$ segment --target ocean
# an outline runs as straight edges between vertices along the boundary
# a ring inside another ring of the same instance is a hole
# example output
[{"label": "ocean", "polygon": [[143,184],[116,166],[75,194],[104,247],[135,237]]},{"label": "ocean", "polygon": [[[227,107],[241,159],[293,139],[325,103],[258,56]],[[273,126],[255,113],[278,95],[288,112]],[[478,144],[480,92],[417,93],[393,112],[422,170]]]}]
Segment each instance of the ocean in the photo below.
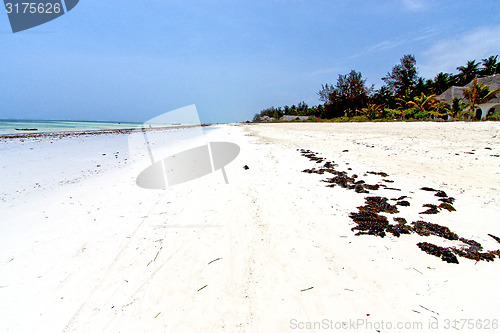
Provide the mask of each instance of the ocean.
[{"label": "ocean", "polygon": [[[0,135],[7,134],[40,133],[70,132],[81,131],[106,130],[119,129],[125,129],[140,128],[144,124],[137,122],[119,122],[97,121],[80,121],[58,120],[38,120],[16,119],[0,119]],[[179,125],[158,124],[158,126],[165,127]]]}]

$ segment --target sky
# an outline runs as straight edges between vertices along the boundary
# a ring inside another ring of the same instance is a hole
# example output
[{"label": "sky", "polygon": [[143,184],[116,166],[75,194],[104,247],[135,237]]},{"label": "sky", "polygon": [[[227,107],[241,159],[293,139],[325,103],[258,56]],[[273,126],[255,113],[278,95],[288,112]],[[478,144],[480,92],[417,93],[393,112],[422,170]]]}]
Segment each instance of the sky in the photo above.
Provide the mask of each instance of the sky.
[{"label": "sky", "polygon": [[415,55],[420,76],[431,79],[440,71],[454,73],[469,60],[479,60],[500,53],[500,1],[419,0],[90,0],[81,0],[73,10],[50,22],[22,32],[12,33],[6,12],[0,13],[0,119],[46,119],[69,120],[144,121],[169,111],[195,103],[202,123],[221,123],[251,120],[254,114],[268,107],[290,105],[304,101],[310,106],[320,104],[317,93],[325,83],[335,84],[339,74],[347,74],[353,69],[362,73],[368,84],[378,88],[383,84],[381,80],[406,53]]}]

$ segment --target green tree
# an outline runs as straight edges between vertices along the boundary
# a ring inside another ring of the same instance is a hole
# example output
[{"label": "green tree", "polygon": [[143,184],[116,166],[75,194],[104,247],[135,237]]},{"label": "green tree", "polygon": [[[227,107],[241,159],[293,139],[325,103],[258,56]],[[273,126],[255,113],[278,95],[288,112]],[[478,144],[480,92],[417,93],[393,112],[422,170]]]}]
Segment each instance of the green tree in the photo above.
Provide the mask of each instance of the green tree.
[{"label": "green tree", "polygon": [[441,94],[453,85],[453,79],[451,74],[447,73],[439,72],[435,77],[432,84],[432,92],[437,95]]},{"label": "green tree", "polygon": [[431,117],[434,118],[442,118],[445,116],[450,115],[452,114],[450,105],[448,103],[444,102],[438,102],[434,104],[431,107],[428,112]]},{"label": "green tree", "polygon": [[326,84],[322,88],[318,93],[321,100],[325,101],[325,112],[328,118],[343,116],[345,111],[349,109],[356,110],[366,106],[368,100],[368,96],[372,89],[366,86],[366,80],[363,79],[361,73],[353,70],[349,74],[343,75],[339,75],[335,86]]},{"label": "green tree", "polygon": [[303,100],[301,103],[300,101],[297,107],[297,115],[302,116],[303,116],[307,115],[308,111],[308,106]]},{"label": "green tree", "polygon": [[467,65],[465,66],[461,66],[457,67],[459,74],[457,75],[458,79],[460,85],[464,85],[468,83],[476,77],[479,72],[479,67],[480,63],[478,63],[474,60],[470,61],[467,61]]},{"label": "green tree", "polygon": [[463,114],[463,112],[466,108],[467,107],[467,103],[463,102],[463,100],[464,99],[455,97],[452,102],[451,113],[454,118],[460,119]]},{"label": "green tree", "polygon": [[317,93],[319,96],[319,100],[324,103],[329,103],[330,101],[330,95],[335,91],[335,87],[333,85],[329,85],[328,83],[324,85],[322,85],[322,89]]},{"label": "green tree", "polygon": [[465,98],[467,99],[468,103],[468,116],[474,116],[476,108],[479,104],[487,103],[487,102],[496,97],[496,93],[500,92],[500,87],[492,90],[491,91],[489,86],[485,84],[478,82],[476,77],[472,82],[472,85],[461,89]]},{"label": "green tree", "polygon": [[395,65],[389,73],[382,79],[390,90],[397,96],[403,95],[410,87],[414,86],[417,80],[418,76],[418,72],[416,66],[416,61],[414,55],[404,55],[400,60],[400,64]]},{"label": "green tree", "polygon": [[414,87],[414,91],[415,95],[424,94],[430,94],[433,89],[433,81],[431,80],[424,80],[426,79],[420,77],[417,80]]},{"label": "green tree", "polygon": [[370,97],[369,102],[373,104],[376,104],[385,105],[389,107],[394,105],[394,97],[392,93],[387,86],[382,86],[382,87],[374,92]]},{"label": "green tree", "polygon": [[366,107],[361,109],[359,112],[370,120],[381,118],[383,115],[383,105],[370,104]]},{"label": "green tree", "polygon": [[498,55],[496,56],[490,56],[489,58],[483,59],[482,60],[483,67],[480,72],[482,76],[487,76],[492,75],[498,73],[500,73],[500,63],[498,63]]},{"label": "green tree", "polygon": [[411,106],[410,102],[414,101],[413,100],[413,92],[411,88],[408,88],[404,94],[400,96],[395,99],[396,104],[396,108],[399,112],[395,113],[401,116],[401,120],[405,120],[407,116],[412,116],[416,111],[416,109]]},{"label": "green tree", "polygon": [[420,111],[429,111],[432,107],[432,106],[438,102],[435,99],[436,95],[432,94],[427,96],[423,93],[421,93],[421,95],[417,97],[414,97],[413,100],[408,102],[407,105],[411,107],[413,107],[419,110]]}]

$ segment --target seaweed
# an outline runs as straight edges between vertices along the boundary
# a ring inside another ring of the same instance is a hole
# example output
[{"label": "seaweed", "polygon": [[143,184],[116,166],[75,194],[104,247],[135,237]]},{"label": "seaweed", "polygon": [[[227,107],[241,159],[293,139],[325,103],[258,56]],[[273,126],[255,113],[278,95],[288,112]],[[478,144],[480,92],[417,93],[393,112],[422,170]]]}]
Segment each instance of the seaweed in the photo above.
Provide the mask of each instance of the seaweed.
[{"label": "seaweed", "polygon": [[369,191],[368,191],[364,188],[363,184],[357,184],[355,185],[354,186],[354,191],[357,193],[369,193]]},{"label": "seaweed", "polygon": [[455,200],[455,198],[451,197],[445,197],[438,199],[439,201],[450,204],[453,204]]},{"label": "seaweed", "polygon": [[336,185],[338,185],[343,188],[349,188],[349,185],[353,184],[355,182],[354,178],[348,176],[347,173],[343,172],[338,172],[336,176],[321,181],[324,182],[332,184],[326,186],[330,187],[334,187]]},{"label": "seaweed", "polygon": [[482,245],[478,242],[473,240],[466,239],[462,237],[460,237],[459,240],[464,243],[477,250],[477,251],[481,251],[483,249]]},{"label": "seaweed", "polygon": [[495,255],[490,252],[479,252],[476,248],[471,246],[465,249],[451,248],[453,252],[461,257],[477,261],[481,261],[484,260],[488,262],[490,261],[494,261],[495,257]]},{"label": "seaweed", "polygon": [[389,187],[384,187],[388,190],[401,191],[401,189]]},{"label": "seaweed", "polygon": [[406,219],[401,217],[394,217],[393,220],[399,224],[403,225],[407,223]]},{"label": "seaweed", "polygon": [[388,177],[389,175],[387,173],[383,172],[378,172],[370,171],[365,172],[368,174],[378,175],[382,177]]},{"label": "seaweed", "polygon": [[413,230],[418,234],[422,236],[428,236],[432,234],[449,240],[458,240],[459,238],[457,234],[451,231],[447,227],[432,223],[424,221],[415,221],[417,222],[412,222]]},{"label": "seaweed", "polygon": [[491,237],[499,243],[500,243],[500,237],[495,236],[491,234],[489,234],[487,235]]},{"label": "seaweed", "polygon": [[436,192],[435,195],[435,196],[443,198],[446,197],[448,197],[446,193],[447,192],[445,192],[441,190],[440,190]]},{"label": "seaweed", "polygon": [[445,209],[449,211],[449,212],[456,211],[456,210],[451,204],[447,203],[443,203],[445,202],[441,203],[438,207],[438,208],[443,209]]},{"label": "seaweed", "polygon": [[380,186],[379,184],[369,185],[371,184],[365,184],[364,187],[369,190],[378,190]]},{"label": "seaweed", "polygon": [[399,237],[401,233],[402,234],[410,234],[413,232],[412,227],[406,224],[407,222],[404,218],[398,217],[393,218],[397,223],[397,225],[388,225],[386,229],[386,231],[392,233],[394,236]]},{"label": "seaweed", "polygon": [[418,213],[421,214],[435,214],[439,213],[438,207],[436,205],[430,204],[424,204],[423,207],[427,207],[430,208],[425,211]]},{"label": "seaweed", "polygon": [[360,230],[355,235],[367,234],[376,236],[385,237],[385,231],[388,225],[388,221],[386,217],[378,214],[371,211],[364,211],[364,210],[357,213],[350,213],[349,217],[355,221],[358,225],[350,230]]},{"label": "seaweed", "polygon": [[488,253],[492,254],[500,258],[500,250],[496,250],[492,251],[488,251]]},{"label": "seaweed", "polygon": [[361,210],[363,208],[375,212],[375,213],[384,212],[392,214],[399,212],[396,206],[388,203],[388,199],[384,197],[380,197],[377,196],[373,197],[366,197],[365,200],[366,206],[357,208]]},{"label": "seaweed", "polygon": [[454,263],[458,264],[459,263],[457,258],[449,248],[439,246],[429,243],[425,242],[421,242],[416,245],[423,251],[431,255],[433,255],[442,258],[440,259],[449,263]]},{"label": "seaweed", "polygon": [[[461,237],[444,226],[420,220],[413,222],[409,225],[404,217],[394,217],[395,224],[389,223],[387,217],[378,213],[385,213],[394,214],[399,212],[397,206],[410,206],[410,202],[406,200],[407,196],[389,199],[397,202],[392,206],[387,198],[378,196],[365,197],[365,205],[357,207],[359,212],[352,212],[348,215],[357,225],[350,230],[357,231],[354,235],[372,235],[384,238],[388,233],[400,238],[401,234],[409,234],[416,233],[421,236],[428,236],[433,235],[453,241],[459,241],[464,244],[459,247],[444,247],[425,242],[421,242],[416,245],[426,253],[436,256],[449,263],[459,263],[457,256],[476,261],[494,261],[495,257],[500,257],[500,250],[482,252],[483,248],[479,242]],[[389,187],[383,183],[394,183],[388,179],[382,179],[381,184],[367,184],[364,180],[358,179],[358,175],[354,174],[350,177],[347,172],[334,170],[338,165],[333,161],[327,161],[314,152],[302,149],[301,154],[311,160],[322,165],[318,168],[306,169],[302,172],[321,174],[328,173],[334,176],[323,180],[330,187],[338,186],[360,193],[369,193],[369,190],[377,190],[381,188],[400,191],[400,189]],[[453,205],[455,198],[447,196],[446,192],[428,187],[422,187],[421,190],[433,192],[440,202],[439,206],[434,204],[424,204],[428,209],[419,214],[436,214],[445,209],[450,212],[455,211]],[[369,171],[363,175],[372,174],[387,177],[388,173]],[[500,238],[489,233],[488,235],[500,243]]]}]

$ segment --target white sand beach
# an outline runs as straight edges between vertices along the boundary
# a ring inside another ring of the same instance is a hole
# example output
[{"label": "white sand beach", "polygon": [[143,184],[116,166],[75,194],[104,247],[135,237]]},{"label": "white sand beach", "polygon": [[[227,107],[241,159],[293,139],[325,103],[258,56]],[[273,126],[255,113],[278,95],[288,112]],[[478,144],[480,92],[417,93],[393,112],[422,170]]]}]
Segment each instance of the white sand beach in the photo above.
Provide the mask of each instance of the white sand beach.
[{"label": "white sand beach", "polygon": [[[393,217],[403,217],[410,223],[421,220],[445,226],[460,236],[480,243],[486,252],[500,249],[500,244],[487,234],[500,236],[500,122],[418,122],[412,123],[332,123],[238,124],[220,126],[207,132],[206,140],[233,142],[241,147],[240,155],[225,168],[229,183],[225,183],[221,171],[163,190],[144,190],[134,183],[147,161],[137,162],[128,151],[128,134],[117,134],[0,138],[0,212],[0,332],[249,332],[322,331],[388,332],[469,331],[468,320],[481,320],[485,332],[500,327],[499,257],[489,262],[458,257],[459,264],[448,263],[419,249],[416,244],[424,241],[440,246],[466,246],[458,241],[431,235],[355,235],[356,223],[348,216],[370,196],[393,198],[407,195],[410,207],[399,206],[396,214],[381,213],[393,224]],[[389,187],[362,193],[321,182],[332,175],[301,172],[322,166],[301,155],[300,149],[310,150],[336,164],[337,170],[353,174],[371,184],[385,184]],[[438,214],[421,214],[424,204],[440,204],[434,192],[419,190],[429,186],[455,198],[454,211],[440,209]],[[387,178],[366,172],[387,172]]]}]

